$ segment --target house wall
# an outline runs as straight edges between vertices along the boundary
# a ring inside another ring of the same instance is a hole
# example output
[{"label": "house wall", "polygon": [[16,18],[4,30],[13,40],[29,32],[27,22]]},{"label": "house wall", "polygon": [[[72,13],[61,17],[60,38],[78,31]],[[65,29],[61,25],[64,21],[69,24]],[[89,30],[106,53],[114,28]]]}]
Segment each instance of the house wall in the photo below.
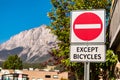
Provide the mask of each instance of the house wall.
[{"label": "house wall", "polygon": [[115,54],[119,55],[118,56],[118,63],[116,64],[115,73],[117,79],[115,80],[119,80],[120,78],[120,0],[113,0],[113,1],[110,14],[110,21],[111,19],[110,24],[109,36],[110,42],[110,47],[113,51],[114,49]]},{"label": "house wall", "polygon": [[63,72],[61,73],[53,71],[40,71],[36,70],[32,71],[27,70],[23,70],[24,75],[25,74],[28,74],[29,80],[61,80],[61,78],[68,79],[68,72]]},{"label": "house wall", "polygon": [[[117,42],[118,38],[117,40],[120,29],[120,0],[114,0],[115,4],[116,5],[113,5],[111,9],[112,9],[111,12],[111,17],[110,30],[110,37],[109,35],[110,41],[110,47],[114,48],[114,47],[118,46],[118,40]],[[115,3],[115,1],[116,1],[116,2]]]},{"label": "house wall", "polygon": [[[38,68],[37,70],[17,70],[17,71],[14,71],[14,70],[3,70],[0,72],[0,78],[2,78],[2,76],[3,74],[10,74],[10,73],[15,73],[15,72],[19,74],[27,74],[29,78],[29,80],[61,80],[62,77],[63,79],[68,79],[68,72],[59,72],[59,71],[55,71],[55,70],[54,71],[44,71],[44,70],[39,70]],[[6,72],[7,72],[7,73]],[[1,79],[0,80],[1,80]]]}]

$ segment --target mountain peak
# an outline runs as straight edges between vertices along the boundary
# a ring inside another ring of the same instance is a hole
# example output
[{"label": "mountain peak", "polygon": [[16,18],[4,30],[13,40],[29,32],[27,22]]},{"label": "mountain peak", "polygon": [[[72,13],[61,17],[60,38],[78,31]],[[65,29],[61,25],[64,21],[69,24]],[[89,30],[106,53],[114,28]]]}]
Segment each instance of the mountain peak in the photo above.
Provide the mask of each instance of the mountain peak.
[{"label": "mountain peak", "polygon": [[1,57],[0,59],[5,60],[7,57],[8,56],[12,54],[16,54],[20,57],[21,57],[23,61],[28,62],[35,62],[41,60],[41,57],[43,61],[44,60],[48,58],[49,57],[50,57],[49,51],[54,47],[57,48],[57,37],[53,34],[52,34],[50,29],[48,29],[46,25],[42,25],[42,26],[28,30],[23,31],[16,35],[11,37],[10,40],[9,40],[6,42],[0,45],[0,57]]}]

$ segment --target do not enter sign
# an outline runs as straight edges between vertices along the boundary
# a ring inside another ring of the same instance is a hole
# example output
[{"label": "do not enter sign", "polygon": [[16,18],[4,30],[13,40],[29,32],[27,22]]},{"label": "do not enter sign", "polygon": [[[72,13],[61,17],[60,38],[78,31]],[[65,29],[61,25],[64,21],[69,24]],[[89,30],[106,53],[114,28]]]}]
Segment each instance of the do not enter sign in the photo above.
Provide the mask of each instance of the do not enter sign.
[{"label": "do not enter sign", "polygon": [[72,22],[71,27],[71,42],[105,42],[105,24],[104,26],[105,22],[105,17],[104,19],[105,11],[103,10],[95,10],[93,11],[73,11],[72,14],[71,18]]},{"label": "do not enter sign", "polygon": [[87,41],[93,40],[99,36],[102,30],[103,26],[101,19],[100,20],[99,16],[96,15],[96,14],[88,12],[87,12],[85,13],[84,13],[78,16],[75,20],[73,24],[73,29],[76,36],[81,39]]}]

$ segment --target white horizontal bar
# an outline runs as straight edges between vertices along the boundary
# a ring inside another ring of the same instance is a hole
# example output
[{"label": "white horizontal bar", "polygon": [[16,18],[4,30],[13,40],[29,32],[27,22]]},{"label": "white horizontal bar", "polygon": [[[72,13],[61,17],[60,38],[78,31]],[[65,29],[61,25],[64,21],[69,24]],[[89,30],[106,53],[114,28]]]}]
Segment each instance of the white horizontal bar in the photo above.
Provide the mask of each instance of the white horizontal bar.
[{"label": "white horizontal bar", "polygon": [[75,29],[91,29],[100,28],[101,25],[99,24],[76,24],[75,27]]}]

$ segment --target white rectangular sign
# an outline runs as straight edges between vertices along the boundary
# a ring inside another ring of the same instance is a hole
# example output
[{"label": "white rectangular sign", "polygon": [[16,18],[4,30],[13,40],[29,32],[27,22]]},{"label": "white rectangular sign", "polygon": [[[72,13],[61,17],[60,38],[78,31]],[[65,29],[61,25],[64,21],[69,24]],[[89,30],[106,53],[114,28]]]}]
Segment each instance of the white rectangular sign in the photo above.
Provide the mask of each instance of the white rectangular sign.
[{"label": "white rectangular sign", "polygon": [[105,57],[106,49],[105,45],[71,45],[70,48],[70,59],[71,61],[80,62],[105,62]]},{"label": "white rectangular sign", "polygon": [[105,20],[106,22],[105,17],[105,10],[103,9],[99,10],[79,10],[75,11],[77,10],[71,12],[71,35],[70,33],[71,37],[70,36],[71,40],[71,43],[87,43],[85,42],[90,43],[95,43],[95,42],[99,43],[103,42],[101,43],[105,43]]}]

